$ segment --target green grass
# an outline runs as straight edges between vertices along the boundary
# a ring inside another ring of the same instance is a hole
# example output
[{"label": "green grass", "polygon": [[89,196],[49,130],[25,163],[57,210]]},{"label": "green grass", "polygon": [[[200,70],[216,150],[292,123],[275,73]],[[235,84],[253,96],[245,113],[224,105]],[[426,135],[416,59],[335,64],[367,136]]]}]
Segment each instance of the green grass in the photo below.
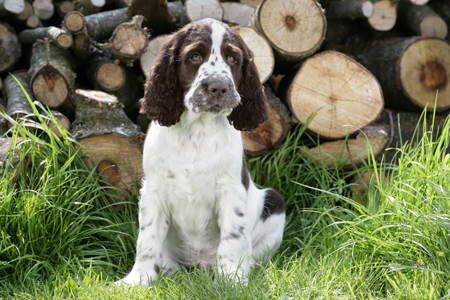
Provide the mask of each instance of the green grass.
[{"label": "green grass", "polygon": [[[415,145],[406,144],[397,152],[398,166],[393,167],[378,165],[372,160],[360,169],[342,170],[343,161],[331,168],[308,162],[302,140],[306,137],[303,126],[296,128],[289,136],[283,146],[267,155],[249,160],[253,178],[258,185],[275,187],[286,199],[288,215],[283,244],[271,262],[255,267],[252,271],[248,286],[242,286],[232,281],[213,279],[209,272],[200,268],[160,279],[149,288],[133,287],[116,287],[111,283],[127,274],[133,265],[136,237],[137,207],[136,198],[112,204],[111,198],[118,200],[114,189],[105,185],[97,173],[88,170],[78,149],[76,141],[65,132],[62,140],[50,132],[43,119],[52,117],[41,107],[41,114],[34,108],[40,119],[34,126],[40,127],[33,135],[21,124],[16,124],[13,136],[19,146],[16,152],[20,162],[15,164],[12,154],[0,171],[0,299],[251,299],[450,299],[450,196],[450,156],[446,154],[450,125],[448,121],[441,131],[441,137],[433,141],[430,134],[426,135]],[[375,174],[366,194],[367,205],[363,206],[353,199],[351,177],[368,170]],[[21,175],[14,179],[11,172],[17,166]]]}]

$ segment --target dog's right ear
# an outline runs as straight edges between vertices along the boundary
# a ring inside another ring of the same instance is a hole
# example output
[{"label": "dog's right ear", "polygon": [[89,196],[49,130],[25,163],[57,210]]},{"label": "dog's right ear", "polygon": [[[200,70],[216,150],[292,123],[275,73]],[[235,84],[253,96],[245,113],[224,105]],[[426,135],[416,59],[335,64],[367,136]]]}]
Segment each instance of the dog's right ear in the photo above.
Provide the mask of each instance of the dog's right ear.
[{"label": "dog's right ear", "polygon": [[185,108],[183,100],[184,95],[181,87],[179,83],[177,71],[178,65],[178,56],[186,35],[185,30],[180,30],[169,38],[162,47],[150,72],[150,75],[145,84],[145,91],[144,96],[140,101],[141,106],[140,113],[146,114],[149,119],[156,120],[161,126],[170,126],[178,123]]}]

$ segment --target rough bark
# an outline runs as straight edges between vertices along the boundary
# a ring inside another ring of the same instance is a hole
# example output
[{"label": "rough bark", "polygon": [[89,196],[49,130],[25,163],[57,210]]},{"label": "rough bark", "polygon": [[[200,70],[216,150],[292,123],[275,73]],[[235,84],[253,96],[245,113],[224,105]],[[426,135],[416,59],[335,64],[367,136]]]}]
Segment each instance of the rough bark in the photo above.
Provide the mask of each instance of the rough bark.
[{"label": "rough bark", "polygon": [[235,2],[222,2],[221,5],[223,9],[224,14],[223,15],[223,20],[226,22],[234,22],[241,26],[248,25],[251,18],[255,10],[255,8],[246,4]]},{"label": "rough bark", "polygon": [[449,86],[450,70],[450,43],[436,38],[412,37],[379,41],[375,40],[370,42],[363,39],[352,40],[341,50],[351,54],[374,74],[380,82],[386,98],[386,106],[406,110],[421,110],[427,105],[428,110],[433,110],[436,97],[436,91],[439,90],[436,106],[436,111],[442,111],[450,108],[450,90]]},{"label": "rough bark", "polygon": [[322,143],[318,146],[313,148],[304,150],[310,155],[309,159],[328,166],[343,165],[343,167],[351,167],[359,165],[368,159],[369,155],[371,155],[368,151],[368,143],[370,143],[370,149],[375,156],[383,151],[388,141],[388,135],[385,128],[382,126],[368,126],[354,138],[349,138],[344,140]]},{"label": "rough bark", "polygon": [[429,6],[444,19],[447,24],[450,24],[450,2],[445,0],[438,0],[428,3]]},{"label": "rough bark", "polygon": [[318,50],[324,40],[327,26],[324,12],[320,5],[314,0],[271,0],[263,0],[254,13],[250,22],[252,27],[256,28],[268,41],[271,45],[274,51],[276,62],[275,68],[278,69],[278,65],[288,62],[291,66],[293,62],[297,62],[311,55]]},{"label": "rough bark", "polygon": [[279,148],[282,144],[288,133],[290,128],[289,122],[290,118],[289,114],[286,108],[268,87],[266,93],[269,115],[269,119],[265,122],[259,125],[259,127],[252,132],[241,132],[244,147],[246,154],[253,156],[263,155],[269,152],[270,150]]},{"label": "rough bark", "polygon": [[378,2],[373,3],[373,15],[367,19],[370,26],[376,30],[381,31],[387,31],[391,30],[394,26],[396,22],[397,18],[397,7],[398,3],[395,3],[389,0],[376,1]]},{"label": "rough bark", "polygon": [[355,22],[348,19],[327,19],[327,30],[325,38],[322,44],[322,49],[329,50],[335,50],[334,47],[345,42],[347,38],[356,34],[361,31],[361,26],[355,26]]},{"label": "rough bark", "polygon": [[428,5],[417,6],[409,2],[400,2],[398,8],[398,17],[399,21],[410,29],[415,35],[433,37],[444,38],[447,36],[448,30],[446,22]]},{"label": "rough bark", "polygon": [[22,52],[21,44],[17,35],[14,29],[6,23],[0,22],[0,51],[1,55],[0,64],[0,73],[11,70],[20,57]]},{"label": "rough bark", "polygon": [[360,18],[367,18],[371,17],[374,13],[374,8],[373,3],[369,0],[342,0],[338,1],[334,0],[323,0],[319,2],[325,10],[327,19],[331,19],[336,18],[340,19],[343,18],[348,18],[353,20]]},{"label": "rough bark", "polygon": [[54,6],[52,2],[52,0],[34,0],[33,3],[34,13],[42,20],[48,20],[53,16],[54,12]]},{"label": "rough bark", "polygon": [[25,1],[23,0],[0,0],[0,16],[11,14],[18,14],[22,12],[25,8]]},{"label": "rough bark", "polygon": [[41,39],[48,38],[54,42],[57,45],[62,48],[68,48],[72,45],[73,41],[72,35],[66,31],[62,29],[55,27],[52,26],[48,27],[43,27],[32,29],[22,31],[19,35],[20,41],[25,44],[31,44],[35,43],[37,39]]},{"label": "rough bark", "polygon": [[106,44],[99,45],[101,49],[110,51],[113,55],[123,61],[128,66],[132,66],[134,61],[139,59],[144,52],[148,44],[148,40],[149,36],[145,29],[141,27],[143,19],[143,16],[137,15],[134,16],[132,21],[120,24],[114,31],[113,35]]},{"label": "rough bark", "polygon": [[223,8],[218,0],[186,0],[185,3],[186,17],[191,21],[195,21],[200,20],[206,18],[212,18],[217,20],[222,21],[223,17]]},{"label": "rough bark", "polygon": [[76,74],[74,73],[69,54],[66,50],[59,48],[47,41],[37,40],[34,49],[31,59],[31,65],[28,72],[33,93],[38,101],[52,109],[60,107],[64,104],[70,106],[70,99],[72,95],[75,84],[75,80]]},{"label": "rough bark", "polygon": [[[19,75],[14,75],[14,77],[10,75],[5,79],[4,85],[5,83],[5,96],[7,101],[6,114],[10,116],[12,119],[17,120],[33,113],[31,106],[27,98],[22,89],[15,79],[17,79],[23,87],[26,93],[34,100],[30,85],[27,79]],[[8,123],[9,128],[15,125],[14,124]]]},{"label": "rough bark", "polygon": [[376,78],[364,67],[346,55],[335,51],[326,51],[315,55],[305,61],[287,90],[287,100],[291,111],[298,121],[305,123],[312,114],[316,114],[308,126],[308,130],[327,139],[342,139],[348,134],[352,134],[365,127],[376,119],[384,107],[383,92]]},{"label": "rough bark", "polygon": [[142,24],[142,27],[147,27],[150,31],[153,36],[169,33],[173,32],[176,28],[175,22],[175,18],[171,15],[169,11],[165,0],[133,0],[129,6],[127,12],[128,17],[131,19],[136,15],[141,15],[145,18]]},{"label": "rough bark", "polygon": [[255,29],[251,27],[245,26],[234,28],[239,34],[247,45],[252,51],[254,55],[254,61],[257,67],[259,74],[260,79],[262,83],[266,82],[273,72],[275,64],[275,60],[273,52],[271,47],[267,40],[259,33]]},{"label": "rough bark", "polygon": [[[142,145],[143,135],[136,124],[130,121],[121,108],[121,105],[115,97],[99,91],[77,90],[77,101],[76,118],[73,124],[71,132],[77,139],[81,146],[82,153],[86,155],[88,159],[87,163],[91,169],[95,167],[98,172],[104,176],[105,180],[114,186],[119,188],[126,189],[133,192],[137,192],[134,188],[139,184],[142,177]],[[121,196],[125,197],[126,193]]]},{"label": "rough bark", "polygon": [[110,38],[112,34],[116,27],[125,22],[130,21],[126,13],[127,8],[122,8],[120,9],[112,10],[94,14],[84,17],[86,24],[89,36],[94,40],[99,42]]},{"label": "rough bark", "polygon": [[161,35],[151,39],[149,42],[145,52],[144,52],[140,58],[140,63],[141,69],[146,78],[148,78],[150,74],[150,71],[153,65],[156,58],[162,47],[162,46],[169,37],[171,35]]},{"label": "rough bark", "polygon": [[93,14],[99,12],[105,4],[105,0],[78,0],[77,5],[77,10],[85,16]]}]

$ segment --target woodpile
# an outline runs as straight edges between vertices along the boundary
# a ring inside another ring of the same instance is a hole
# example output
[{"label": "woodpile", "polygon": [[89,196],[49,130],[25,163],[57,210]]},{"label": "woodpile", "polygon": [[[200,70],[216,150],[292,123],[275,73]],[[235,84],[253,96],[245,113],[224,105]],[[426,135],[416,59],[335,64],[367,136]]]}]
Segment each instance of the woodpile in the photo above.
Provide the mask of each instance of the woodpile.
[{"label": "woodpile", "polygon": [[[386,147],[398,145],[395,116],[405,119],[405,133],[416,125],[418,113],[426,107],[430,111],[435,109],[444,120],[450,104],[450,50],[448,26],[450,22],[450,2],[446,0],[245,0],[238,1],[196,0],[173,1],[151,0],[0,0],[0,111],[14,120],[25,118],[33,120],[33,112],[17,81],[30,97],[52,110],[56,122],[71,132],[80,144],[90,167],[96,169],[113,186],[134,192],[141,179],[142,141],[150,121],[139,113],[139,100],[143,94],[143,82],[148,75],[158,53],[170,34],[187,23],[207,17],[229,23],[242,37],[252,51],[267,97],[269,119],[252,132],[241,132],[247,155],[258,156],[280,147],[289,133],[298,123],[307,124],[307,132],[314,139],[320,141],[320,145],[305,149],[305,160],[318,161],[330,166],[337,163],[350,167],[361,163],[368,158],[368,143],[375,155],[383,153]],[[0,116],[0,136],[13,124]],[[59,128],[49,122],[49,126],[60,136]],[[6,136],[0,141],[9,141]]]}]

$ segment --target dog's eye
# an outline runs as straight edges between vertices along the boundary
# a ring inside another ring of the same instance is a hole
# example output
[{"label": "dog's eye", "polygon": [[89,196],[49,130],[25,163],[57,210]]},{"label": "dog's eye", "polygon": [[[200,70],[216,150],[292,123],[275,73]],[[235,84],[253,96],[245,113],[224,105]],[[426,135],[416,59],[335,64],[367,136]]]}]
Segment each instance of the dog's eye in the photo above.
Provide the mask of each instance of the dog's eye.
[{"label": "dog's eye", "polygon": [[228,57],[228,61],[232,63],[234,63],[236,61],[234,57],[235,56],[229,55]]},{"label": "dog's eye", "polygon": [[194,61],[196,61],[200,60],[201,57],[200,56],[197,52],[196,54],[195,54],[190,58]]}]

